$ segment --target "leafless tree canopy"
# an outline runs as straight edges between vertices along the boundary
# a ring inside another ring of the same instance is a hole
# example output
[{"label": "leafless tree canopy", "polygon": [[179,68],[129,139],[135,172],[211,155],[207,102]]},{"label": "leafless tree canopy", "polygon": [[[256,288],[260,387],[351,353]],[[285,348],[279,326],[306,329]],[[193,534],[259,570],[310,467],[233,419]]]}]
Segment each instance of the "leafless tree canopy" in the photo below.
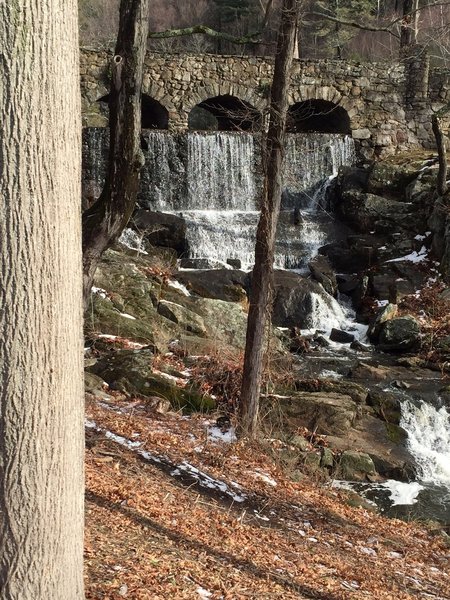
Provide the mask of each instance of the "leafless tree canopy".
[{"label": "leafless tree canopy", "polygon": [[[406,31],[414,41],[426,45],[436,63],[450,64],[450,0],[318,0],[303,0],[299,32],[299,55],[306,58],[337,57],[362,60],[397,58],[401,35]],[[236,9],[231,11],[224,0],[153,0],[149,27],[152,33],[165,32],[155,39],[150,34],[149,47],[154,50],[165,52],[177,52],[274,55],[276,30],[280,12],[281,0],[243,0],[231,3]],[[83,44],[113,44],[114,33],[117,29],[119,0],[79,0],[81,39]],[[179,31],[193,27],[200,26],[211,31],[225,33],[225,37],[197,33],[186,35]],[[245,38],[256,34],[257,43],[235,45],[230,37]],[[412,5],[412,15],[405,20],[403,13],[407,3]],[[179,32],[176,36],[166,33],[176,28]]]}]

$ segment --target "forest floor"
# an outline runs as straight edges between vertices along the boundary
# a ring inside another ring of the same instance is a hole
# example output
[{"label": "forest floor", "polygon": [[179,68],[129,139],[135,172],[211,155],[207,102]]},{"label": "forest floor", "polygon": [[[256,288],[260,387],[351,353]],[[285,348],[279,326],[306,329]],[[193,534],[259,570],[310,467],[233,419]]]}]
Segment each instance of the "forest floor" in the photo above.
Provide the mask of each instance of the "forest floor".
[{"label": "forest floor", "polygon": [[351,599],[450,599],[450,551],[436,526],[385,518],[366,508],[350,506],[348,493],[307,477],[297,483],[292,481],[277,458],[280,441],[267,440],[258,444],[232,440],[229,432],[222,436],[209,417],[198,415],[188,417],[174,413],[160,414],[150,411],[139,401],[107,400],[90,396],[87,401],[86,502],[86,599],[118,600],[125,598],[136,600],[193,600],[290,599],[299,598],[325,600]]}]

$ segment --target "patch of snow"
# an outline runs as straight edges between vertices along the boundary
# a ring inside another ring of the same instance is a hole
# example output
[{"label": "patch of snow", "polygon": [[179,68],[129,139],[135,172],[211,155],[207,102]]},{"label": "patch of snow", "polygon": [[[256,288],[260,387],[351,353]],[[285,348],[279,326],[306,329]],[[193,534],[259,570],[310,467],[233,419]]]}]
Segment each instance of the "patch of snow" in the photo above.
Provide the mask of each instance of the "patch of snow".
[{"label": "patch of snow", "polygon": [[391,551],[387,553],[390,558],[403,558],[403,555],[401,553],[394,551]]},{"label": "patch of snow", "polygon": [[265,482],[273,487],[277,487],[277,482],[266,473],[259,471],[253,471],[255,472],[251,472],[252,476]]},{"label": "patch of snow", "polygon": [[125,313],[119,313],[121,317],[127,318],[132,320],[136,320],[137,319],[133,316],[129,314]]},{"label": "patch of snow", "polygon": [[174,376],[155,369],[153,369],[153,373],[167,380],[175,383],[179,383],[181,381],[179,377]]},{"label": "patch of snow", "polygon": [[98,337],[99,338],[109,339],[112,340],[116,340],[118,336],[107,334],[99,334]]},{"label": "patch of snow", "polygon": [[360,552],[369,556],[376,556],[377,554],[377,552],[372,548],[362,546],[362,547],[359,548]]},{"label": "patch of snow", "polygon": [[91,293],[96,294],[103,298],[104,299],[108,299],[108,293],[104,289],[93,286],[92,285],[91,292]]},{"label": "patch of snow", "polygon": [[419,251],[419,252],[415,251],[405,256],[385,261],[387,263],[397,262],[404,261],[408,261],[414,263],[418,263],[422,262],[427,259],[428,255],[428,251],[424,245]]},{"label": "patch of snow", "polygon": [[198,586],[196,590],[197,593],[200,597],[201,598],[206,600],[207,599],[211,598],[212,594],[213,593],[200,586]]},{"label": "patch of snow", "polygon": [[118,242],[129,249],[134,250],[142,254],[149,254],[142,248],[142,237],[136,233],[136,232],[129,228],[125,228],[122,232],[121,236],[119,237]]},{"label": "patch of snow", "polygon": [[207,427],[207,439],[212,442],[233,443],[237,441],[236,433],[234,427],[230,427],[227,431],[222,431],[219,427],[215,426]]},{"label": "patch of snow", "polygon": [[265,516],[260,514],[257,510],[254,510],[255,516],[259,519],[266,522],[271,520],[269,518]]},{"label": "patch of snow", "polygon": [[323,369],[320,374],[318,378],[335,379],[340,379],[344,376],[343,375],[331,370]]},{"label": "patch of snow", "polygon": [[185,285],[180,282],[176,280],[168,280],[167,283],[168,286],[173,288],[179,291],[186,296],[191,296],[190,292],[188,290]]},{"label": "patch of snow", "polygon": [[390,499],[392,503],[392,506],[399,505],[411,505],[417,502],[418,495],[424,488],[419,482],[413,482],[407,483],[394,480],[388,480],[385,482],[380,484],[380,487],[390,491]]},{"label": "patch of snow", "polygon": [[186,473],[198,481],[201,486],[210,488],[216,491],[219,491],[231,497],[236,502],[244,502],[246,498],[244,494],[237,494],[233,492],[225,482],[213,478],[195,467],[186,461],[184,461],[176,467],[180,473],[182,472]]}]

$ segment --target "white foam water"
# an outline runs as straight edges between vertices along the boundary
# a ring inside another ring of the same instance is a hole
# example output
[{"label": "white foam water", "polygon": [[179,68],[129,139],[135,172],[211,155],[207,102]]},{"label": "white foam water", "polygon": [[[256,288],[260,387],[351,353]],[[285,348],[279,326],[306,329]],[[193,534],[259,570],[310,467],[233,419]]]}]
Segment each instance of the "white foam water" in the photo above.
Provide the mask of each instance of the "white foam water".
[{"label": "white foam water", "polygon": [[438,408],[429,403],[421,402],[417,404],[410,400],[404,400],[401,405],[401,415],[400,426],[404,428],[408,434],[407,447],[416,460],[419,470],[420,480],[426,482],[450,488],[450,415],[445,406]]}]

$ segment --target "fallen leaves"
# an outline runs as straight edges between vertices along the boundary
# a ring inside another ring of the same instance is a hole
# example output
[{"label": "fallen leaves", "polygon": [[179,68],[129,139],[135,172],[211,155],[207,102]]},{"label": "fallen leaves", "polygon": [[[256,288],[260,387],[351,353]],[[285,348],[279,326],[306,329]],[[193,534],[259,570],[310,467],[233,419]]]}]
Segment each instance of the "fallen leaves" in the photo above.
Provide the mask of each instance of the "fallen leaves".
[{"label": "fallen leaves", "polygon": [[415,598],[449,599],[448,552],[439,539],[418,524],[392,521],[345,504],[345,492],[328,489],[306,479],[300,483],[290,481],[277,463],[256,445],[211,443],[206,435],[210,421],[199,415],[187,418],[172,414],[152,415],[135,407],[132,412],[126,412],[126,400],[111,408],[90,400],[88,404],[88,418],[115,434],[141,443],[141,449],[152,454],[166,456],[175,464],[186,463],[231,487],[239,486],[247,498],[242,505],[201,490],[197,485],[186,486],[176,475],[143,460],[132,449],[121,446],[97,432],[89,430],[86,460],[87,488],[86,573],[87,599],[179,600],[208,598],[214,600],[317,598],[323,600],[353,599],[407,600]]}]

